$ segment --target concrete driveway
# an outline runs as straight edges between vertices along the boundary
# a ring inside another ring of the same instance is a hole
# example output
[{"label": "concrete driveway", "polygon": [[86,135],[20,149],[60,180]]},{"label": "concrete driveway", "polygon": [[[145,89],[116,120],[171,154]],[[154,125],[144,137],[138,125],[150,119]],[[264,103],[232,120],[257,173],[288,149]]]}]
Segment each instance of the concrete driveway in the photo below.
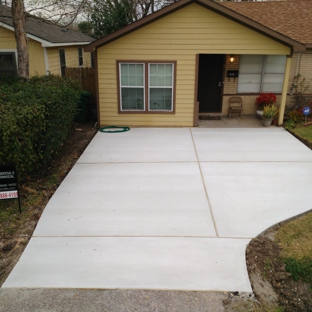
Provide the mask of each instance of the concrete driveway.
[{"label": "concrete driveway", "polygon": [[114,134],[98,133],[49,202],[23,255],[4,284],[2,288],[73,288],[187,290],[252,292],[245,264],[245,248],[252,238],[274,224],[312,209],[312,151],[301,143],[282,128],[249,128],[251,129],[229,128],[225,129],[207,128],[133,128],[129,132]]}]

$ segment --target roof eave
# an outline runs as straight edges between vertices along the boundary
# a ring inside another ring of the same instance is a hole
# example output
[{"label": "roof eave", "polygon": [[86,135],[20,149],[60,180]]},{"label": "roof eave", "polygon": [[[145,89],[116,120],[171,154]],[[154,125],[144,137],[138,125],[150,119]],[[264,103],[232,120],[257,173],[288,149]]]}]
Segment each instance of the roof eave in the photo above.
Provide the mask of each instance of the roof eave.
[{"label": "roof eave", "polygon": [[292,52],[302,52],[306,50],[306,46],[267,27],[229,9],[216,2],[209,0],[181,0],[168,6],[129,25],[111,34],[91,43],[83,49],[87,52],[91,52],[95,49],[107,44],[124,36],[134,31],[159,19],[180,9],[193,3],[196,3],[215,12],[256,31],[291,48]]},{"label": "roof eave", "polygon": [[[45,40],[29,33],[27,33],[27,37],[40,43],[41,43],[42,47],[62,47],[67,46],[82,45],[86,45],[90,44],[90,41],[86,42],[61,42],[63,43],[52,42]],[[11,26],[1,21],[0,23],[0,27],[1,26],[5,28],[14,32],[14,27]]]}]

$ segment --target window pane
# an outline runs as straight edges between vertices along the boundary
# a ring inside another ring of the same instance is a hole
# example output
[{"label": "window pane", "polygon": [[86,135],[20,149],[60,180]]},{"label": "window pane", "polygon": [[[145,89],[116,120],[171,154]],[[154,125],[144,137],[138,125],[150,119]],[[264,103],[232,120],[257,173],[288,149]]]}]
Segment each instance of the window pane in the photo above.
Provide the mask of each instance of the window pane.
[{"label": "window pane", "polygon": [[285,68],[286,62],[286,56],[275,56],[269,55],[271,56],[266,56],[265,60],[264,69],[262,92],[275,92],[279,93],[282,92],[284,77]]},{"label": "window pane", "polygon": [[278,56],[268,55],[270,56],[266,56],[265,60],[264,71],[266,73],[279,73],[284,74],[286,63],[286,56]]},{"label": "window pane", "polygon": [[265,74],[263,79],[263,83],[262,90],[264,92],[278,92],[276,93],[282,92],[284,76],[284,74]]},{"label": "window pane", "polygon": [[2,53],[0,53],[0,76],[4,76],[2,77],[9,76],[15,76],[17,75],[16,68],[15,53],[13,52],[4,53],[6,52]]},{"label": "window pane", "polygon": [[259,92],[260,88],[261,80],[261,74],[239,74],[238,92]]},{"label": "window pane", "polygon": [[121,86],[128,86],[129,84],[129,79],[128,75],[121,75]]},{"label": "window pane", "polygon": [[144,110],[144,88],[122,88],[121,91],[122,105],[121,109],[124,110]]},{"label": "window pane", "polygon": [[142,86],[144,85],[144,81],[143,64],[120,64],[120,78],[121,86]]},{"label": "window pane", "polygon": [[149,71],[149,82],[150,86],[154,87],[159,86],[165,86],[172,87],[173,85],[172,76],[173,78],[173,65],[171,64],[150,64]]},{"label": "window pane", "polygon": [[172,76],[165,76],[164,82],[164,86],[172,86]]},{"label": "window pane", "polygon": [[263,66],[262,61],[260,64],[252,63],[244,64],[244,63],[240,65],[239,72],[240,73],[246,74],[251,73],[257,73],[261,74],[262,72],[262,68]]},{"label": "window pane", "polygon": [[121,75],[128,75],[128,64],[121,64],[120,67],[120,71]]},{"label": "window pane", "polygon": [[60,63],[61,75],[64,76],[65,76],[66,60],[65,54],[65,50],[63,49],[59,49],[59,57]]},{"label": "window pane", "polygon": [[284,78],[285,67],[286,63],[286,56],[274,55],[242,55],[240,60],[239,75],[238,88],[238,92],[281,92]]},{"label": "window pane", "polygon": [[83,66],[83,54],[82,47],[79,47],[78,50],[78,60],[79,66]]},{"label": "window pane", "polygon": [[172,89],[170,88],[150,88],[150,94],[149,101],[150,103],[149,108],[152,110],[172,110]]},{"label": "window pane", "polygon": [[259,92],[261,84],[261,78],[263,67],[263,55],[242,55],[240,58],[239,74],[238,87],[238,92],[242,93],[243,92]]}]

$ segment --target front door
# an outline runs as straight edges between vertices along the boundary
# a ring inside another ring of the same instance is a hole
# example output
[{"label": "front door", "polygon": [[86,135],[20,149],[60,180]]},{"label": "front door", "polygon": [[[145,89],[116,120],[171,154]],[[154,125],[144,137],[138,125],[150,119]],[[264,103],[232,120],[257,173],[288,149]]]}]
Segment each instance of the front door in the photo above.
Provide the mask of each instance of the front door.
[{"label": "front door", "polygon": [[197,100],[199,103],[199,113],[217,113],[222,111],[222,103],[223,81],[223,71],[225,59],[225,55],[215,54],[200,54],[199,57],[198,82],[198,87]]}]

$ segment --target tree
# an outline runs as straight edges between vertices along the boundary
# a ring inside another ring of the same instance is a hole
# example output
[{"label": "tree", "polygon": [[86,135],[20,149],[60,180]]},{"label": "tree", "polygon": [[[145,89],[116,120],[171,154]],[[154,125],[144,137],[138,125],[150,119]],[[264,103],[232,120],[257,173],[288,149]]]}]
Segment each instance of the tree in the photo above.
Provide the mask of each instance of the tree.
[{"label": "tree", "polygon": [[14,31],[17,49],[18,59],[18,68],[17,72],[18,76],[26,79],[27,81],[29,78],[29,62],[28,43],[26,29],[26,21],[24,4],[23,0],[12,0],[12,12]]},{"label": "tree", "polygon": [[177,1],[178,0],[103,0],[95,0],[93,5],[91,9],[91,22],[94,32],[95,37],[99,38],[105,36],[122,28],[123,27],[128,25],[135,21],[140,19],[156,11],[165,6]]},{"label": "tree", "polygon": [[93,35],[92,30],[92,26],[90,22],[86,21],[83,21],[78,23],[78,27],[79,31],[88,35],[91,36]]},{"label": "tree", "polygon": [[27,13],[32,14],[38,16],[55,23],[60,24],[67,26],[71,25],[79,17],[89,14],[90,9],[92,0],[25,0],[26,7]]},{"label": "tree", "polygon": [[99,38],[105,36],[133,22],[135,18],[134,13],[133,7],[131,2],[127,0],[107,0],[104,2],[100,0],[95,0],[95,4],[92,8],[91,21],[94,31],[95,38]]}]

